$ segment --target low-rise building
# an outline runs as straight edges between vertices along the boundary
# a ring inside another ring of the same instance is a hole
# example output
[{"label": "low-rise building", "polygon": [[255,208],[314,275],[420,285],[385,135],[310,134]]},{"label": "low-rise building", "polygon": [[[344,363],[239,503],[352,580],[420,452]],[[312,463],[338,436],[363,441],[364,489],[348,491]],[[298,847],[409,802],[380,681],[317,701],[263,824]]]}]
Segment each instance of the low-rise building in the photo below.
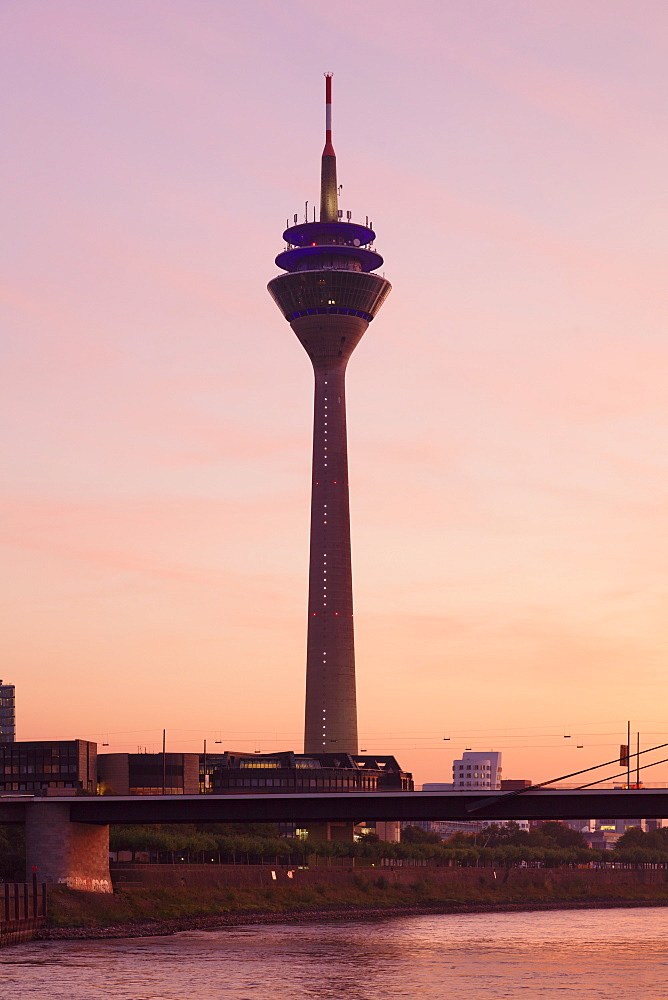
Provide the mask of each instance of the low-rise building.
[{"label": "low-rise building", "polygon": [[26,792],[34,794],[71,794],[77,790],[92,793],[96,791],[97,769],[97,744],[84,740],[64,741],[37,741],[0,743],[0,792]]},{"label": "low-rise building", "polygon": [[[412,774],[403,771],[393,756],[366,756],[341,753],[305,754],[283,751],[272,754],[252,754],[228,751],[222,754],[207,755],[208,789],[214,793],[275,792],[360,791],[413,790]],[[199,785],[205,788],[205,782],[201,780]],[[199,761],[204,768],[203,755]]]},{"label": "low-rise building", "polygon": [[111,753],[98,755],[98,778],[100,794],[134,795],[181,794],[198,794],[200,790],[199,783],[200,756],[194,753],[143,753],[136,754],[119,753]]},{"label": "low-rise building", "polygon": [[419,820],[409,820],[407,821],[402,821],[401,826],[402,831],[408,827],[417,827],[428,833],[437,834],[442,840],[446,840],[458,833],[473,835],[481,831],[484,827],[484,822],[478,821],[438,820],[433,821]]}]

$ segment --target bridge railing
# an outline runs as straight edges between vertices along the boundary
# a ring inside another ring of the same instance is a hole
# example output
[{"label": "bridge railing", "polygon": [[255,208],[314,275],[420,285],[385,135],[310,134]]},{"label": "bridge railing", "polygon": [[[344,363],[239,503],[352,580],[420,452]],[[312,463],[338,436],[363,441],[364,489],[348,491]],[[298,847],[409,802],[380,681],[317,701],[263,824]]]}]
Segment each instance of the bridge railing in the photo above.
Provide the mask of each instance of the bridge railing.
[{"label": "bridge railing", "polygon": [[299,866],[307,864],[308,856],[304,854],[293,854],[289,855],[261,854],[243,851],[232,852],[216,851],[146,851],[142,850],[134,851],[110,851],[109,858],[110,868],[132,864],[189,865],[268,865],[274,866],[286,865]]}]

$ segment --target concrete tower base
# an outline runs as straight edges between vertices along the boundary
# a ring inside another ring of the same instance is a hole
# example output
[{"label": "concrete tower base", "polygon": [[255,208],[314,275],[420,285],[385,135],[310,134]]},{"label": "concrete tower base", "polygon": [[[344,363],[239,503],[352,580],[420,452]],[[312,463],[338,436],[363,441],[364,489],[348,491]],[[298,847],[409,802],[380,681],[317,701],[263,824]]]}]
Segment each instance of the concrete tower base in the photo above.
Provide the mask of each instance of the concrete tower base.
[{"label": "concrete tower base", "polygon": [[32,877],[32,869],[36,867],[39,881],[62,884],[74,889],[108,893],[113,891],[109,868],[109,826],[103,825],[70,822],[70,805],[50,803],[32,803],[26,807],[25,833],[26,837],[26,869],[28,882]]}]

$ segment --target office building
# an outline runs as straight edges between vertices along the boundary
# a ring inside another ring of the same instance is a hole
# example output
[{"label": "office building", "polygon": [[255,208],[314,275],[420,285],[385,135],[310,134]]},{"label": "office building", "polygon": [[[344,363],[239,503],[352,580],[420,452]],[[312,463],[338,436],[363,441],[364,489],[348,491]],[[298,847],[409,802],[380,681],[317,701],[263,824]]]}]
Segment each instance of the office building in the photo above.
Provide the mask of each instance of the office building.
[{"label": "office building", "polygon": [[502,756],[501,752],[483,752],[465,751],[461,759],[453,761],[453,789],[468,788],[484,788],[492,790],[501,790],[502,773],[501,760]]},{"label": "office building", "polygon": [[12,684],[6,684],[0,679],[0,743],[13,743],[16,737],[15,718],[15,686]]},{"label": "office building", "polygon": [[110,753],[98,755],[98,777],[100,794],[134,795],[149,795],[166,794],[170,795],[187,794],[194,795],[199,793],[199,777],[200,759],[197,753],[141,753],[137,754],[119,753]]},{"label": "office building", "polygon": [[334,791],[338,792],[402,790],[413,790],[412,774],[403,771],[393,756],[364,756],[341,753],[302,754],[290,752],[280,752],[273,754],[255,754],[228,752],[216,756],[215,762],[207,757],[211,791],[215,793],[301,793]]},{"label": "office building", "polygon": [[312,361],[315,378],[305,721],[305,753],[358,754],[345,393],[345,371],[350,356],[389,293],[390,283],[374,273],[384,261],[372,246],[376,236],[368,219],[361,225],[339,209],[335,154],[332,143],[331,118],[331,75],[326,75],[326,138],[322,157],[319,220],[305,212],[303,223],[296,216],[283,233],[287,248],[276,257],[276,263],[285,273],[269,281],[268,290]]},{"label": "office building", "polygon": [[474,835],[481,831],[485,826],[484,821],[468,821],[446,820],[429,821],[421,820],[401,821],[401,827],[402,831],[408,827],[417,827],[428,833],[437,834],[442,840],[446,840],[458,833],[462,833],[468,835]]},{"label": "office building", "polygon": [[494,790],[500,790],[502,781],[501,752],[483,752],[465,751],[461,759],[453,761],[452,768],[453,778],[452,782],[437,782],[425,783],[422,787],[422,791],[445,791],[480,788]]},{"label": "office building", "polygon": [[80,791],[94,794],[96,789],[97,763],[97,744],[82,740],[65,741],[47,741],[0,743],[0,793],[25,792],[35,794],[55,794],[70,795]]}]

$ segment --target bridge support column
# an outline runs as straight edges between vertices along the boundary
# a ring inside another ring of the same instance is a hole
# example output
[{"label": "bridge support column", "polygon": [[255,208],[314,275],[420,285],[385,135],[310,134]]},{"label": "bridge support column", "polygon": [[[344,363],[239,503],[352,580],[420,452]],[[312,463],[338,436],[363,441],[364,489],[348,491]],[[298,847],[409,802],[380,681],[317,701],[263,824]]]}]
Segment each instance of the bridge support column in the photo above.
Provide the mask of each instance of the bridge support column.
[{"label": "bridge support column", "polygon": [[308,834],[309,839],[325,841],[353,842],[354,838],[354,823],[349,821],[324,821],[318,822],[314,821],[307,824]]},{"label": "bridge support column", "polygon": [[26,806],[25,815],[27,880],[31,880],[33,866],[37,867],[39,881],[63,884],[74,889],[99,892],[113,892],[109,868],[109,826],[103,825],[70,822],[70,806],[55,802],[31,803]]}]

